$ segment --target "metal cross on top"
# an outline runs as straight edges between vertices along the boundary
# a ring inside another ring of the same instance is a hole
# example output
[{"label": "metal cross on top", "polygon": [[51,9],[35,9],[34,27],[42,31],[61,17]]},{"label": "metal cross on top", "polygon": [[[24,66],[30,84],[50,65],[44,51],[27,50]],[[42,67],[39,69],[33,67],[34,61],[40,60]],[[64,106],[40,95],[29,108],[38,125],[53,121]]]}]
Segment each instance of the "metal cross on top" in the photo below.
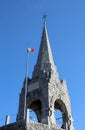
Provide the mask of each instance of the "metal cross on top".
[{"label": "metal cross on top", "polygon": [[47,15],[45,13],[45,16],[44,14],[42,18],[44,19],[44,25],[46,22]]}]

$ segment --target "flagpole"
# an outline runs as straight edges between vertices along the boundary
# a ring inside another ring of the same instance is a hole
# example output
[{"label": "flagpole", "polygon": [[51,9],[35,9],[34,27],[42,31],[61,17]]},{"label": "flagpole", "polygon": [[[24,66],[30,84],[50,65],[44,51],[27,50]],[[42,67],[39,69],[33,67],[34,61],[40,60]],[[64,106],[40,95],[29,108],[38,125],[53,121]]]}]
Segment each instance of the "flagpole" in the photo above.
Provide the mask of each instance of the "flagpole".
[{"label": "flagpole", "polygon": [[[24,97],[25,99],[24,99],[24,119],[26,121],[27,124],[27,100],[26,100],[26,96],[27,96],[27,83],[28,83],[28,58],[29,58],[28,52],[26,52],[26,77],[25,77],[25,97]],[[28,45],[27,45],[27,48],[28,48]],[[26,51],[27,51],[27,50]]]},{"label": "flagpole", "polygon": [[[28,58],[29,58],[29,52],[34,52],[34,48],[28,48],[28,44],[27,44],[27,52],[26,52],[26,78],[25,78],[25,95],[24,95],[24,120],[25,120],[25,122],[27,124],[27,118],[29,115],[28,113],[29,113],[29,110],[27,111],[27,91],[28,89],[27,89],[27,86],[28,86]],[[28,112],[28,113],[27,113]],[[27,115],[28,115],[28,116]]]}]

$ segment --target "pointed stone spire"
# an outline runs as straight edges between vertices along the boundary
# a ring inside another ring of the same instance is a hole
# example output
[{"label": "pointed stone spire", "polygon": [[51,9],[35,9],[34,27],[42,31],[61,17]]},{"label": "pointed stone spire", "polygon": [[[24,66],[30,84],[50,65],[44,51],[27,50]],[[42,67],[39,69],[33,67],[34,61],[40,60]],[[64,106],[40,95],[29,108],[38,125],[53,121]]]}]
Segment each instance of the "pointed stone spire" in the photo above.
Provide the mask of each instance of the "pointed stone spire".
[{"label": "pointed stone spire", "polygon": [[47,72],[55,71],[56,73],[56,71],[53,58],[52,55],[50,44],[47,31],[46,25],[46,21],[44,18],[44,23],[43,30],[42,34],[40,47],[37,61],[33,74],[33,77],[39,76],[39,73],[42,69],[42,71]]},{"label": "pointed stone spire", "polygon": [[44,23],[44,26],[42,35],[40,48],[38,57],[37,64],[50,63],[54,65],[54,63],[51,50],[48,36],[46,27],[46,23]]}]

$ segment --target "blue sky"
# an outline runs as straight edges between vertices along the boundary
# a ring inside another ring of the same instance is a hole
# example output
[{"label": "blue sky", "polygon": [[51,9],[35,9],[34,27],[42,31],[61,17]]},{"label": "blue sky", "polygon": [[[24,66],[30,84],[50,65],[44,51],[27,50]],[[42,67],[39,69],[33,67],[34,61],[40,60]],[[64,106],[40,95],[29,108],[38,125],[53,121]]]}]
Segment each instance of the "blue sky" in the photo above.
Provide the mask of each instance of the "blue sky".
[{"label": "blue sky", "polygon": [[49,36],[51,46],[55,63],[56,64],[60,79],[65,79],[67,83],[68,88],[71,99],[72,111],[74,122],[75,129],[79,130],[81,129],[82,130],[85,122],[84,120],[85,114],[85,105],[84,101],[85,97],[85,82],[84,84],[85,78],[85,1],[83,0],[27,0],[0,0],[0,106],[1,104],[0,111],[0,119],[3,119],[3,120],[0,120],[0,124],[4,123],[4,117],[8,115],[16,114],[18,110],[18,104],[19,94],[22,87],[25,75],[26,65],[26,46],[27,42],[29,42],[29,46],[34,48],[35,52],[31,54],[30,53],[29,64],[29,71],[28,71],[30,78],[32,73],[32,72],[37,59],[37,58],[40,42],[42,32],[43,22],[42,15],[46,13],[48,15],[47,20],[47,28]]}]

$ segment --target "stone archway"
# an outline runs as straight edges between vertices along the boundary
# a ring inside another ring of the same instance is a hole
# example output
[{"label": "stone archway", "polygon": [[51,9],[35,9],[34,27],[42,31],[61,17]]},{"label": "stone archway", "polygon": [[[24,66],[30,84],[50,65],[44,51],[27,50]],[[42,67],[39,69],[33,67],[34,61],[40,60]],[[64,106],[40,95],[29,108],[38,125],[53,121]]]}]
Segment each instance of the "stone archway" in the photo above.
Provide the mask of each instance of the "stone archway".
[{"label": "stone archway", "polygon": [[65,105],[61,99],[56,99],[54,103],[54,112],[58,114],[56,115],[60,114],[60,117],[56,117],[56,120],[59,120],[57,119],[61,120],[61,124],[59,125],[60,124],[55,124],[58,125],[63,128],[66,128],[66,123],[68,118],[66,106]]},{"label": "stone archway", "polygon": [[[41,107],[42,109],[41,101],[38,99],[33,99],[33,101],[32,99],[30,103],[29,103],[27,108],[30,110],[35,113],[37,119],[35,119],[39,122],[41,122]],[[29,116],[30,116],[30,115],[29,114]]]}]

